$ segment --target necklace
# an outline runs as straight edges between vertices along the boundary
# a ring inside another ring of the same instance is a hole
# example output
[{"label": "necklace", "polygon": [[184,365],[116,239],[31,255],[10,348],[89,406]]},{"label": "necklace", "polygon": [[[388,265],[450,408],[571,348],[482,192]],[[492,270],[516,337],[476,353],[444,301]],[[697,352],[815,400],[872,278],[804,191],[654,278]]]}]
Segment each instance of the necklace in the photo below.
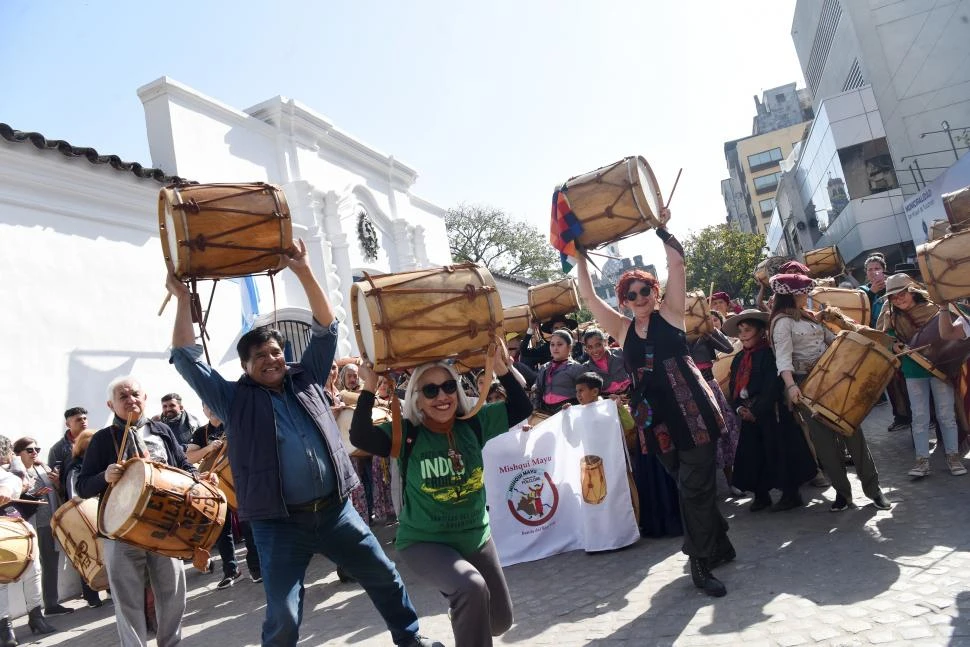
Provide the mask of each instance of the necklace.
[{"label": "necklace", "polygon": [[647,320],[642,326],[639,321],[634,317],[634,322],[635,330],[638,334],[644,336],[642,337],[647,337],[647,332],[649,325],[649,317]]}]

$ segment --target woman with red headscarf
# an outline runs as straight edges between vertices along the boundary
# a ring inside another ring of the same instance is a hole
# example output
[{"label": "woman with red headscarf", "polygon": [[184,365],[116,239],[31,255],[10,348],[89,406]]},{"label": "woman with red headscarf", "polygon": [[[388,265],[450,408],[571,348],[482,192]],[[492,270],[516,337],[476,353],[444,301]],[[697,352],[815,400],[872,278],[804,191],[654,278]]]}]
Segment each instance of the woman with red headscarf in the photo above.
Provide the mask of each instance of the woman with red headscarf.
[{"label": "woman with red headscarf", "polygon": [[[631,397],[631,408],[638,424],[641,452],[654,454],[678,483],[680,509],[684,525],[683,552],[689,556],[691,576],[695,585],[709,595],[717,597],[726,595],[726,588],[711,572],[712,567],[735,558],[735,551],[727,536],[727,524],[717,507],[715,454],[717,440],[722,430],[723,420],[711,389],[690,357],[685,330],[686,281],[683,248],[666,229],[656,229],[666,249],[668,276],[664,300],[660,303],[658,282],[652,275],[638,270],[627,271],[621,276],[616,290],[620,306],[632,310],[633,319],[620,314],[595,293],[585,259],[581,256],[578,264],[580,293],[605,332],[619,341],[634,385]],[[665,210],[660,219],[665,222],[670,213]]]}]

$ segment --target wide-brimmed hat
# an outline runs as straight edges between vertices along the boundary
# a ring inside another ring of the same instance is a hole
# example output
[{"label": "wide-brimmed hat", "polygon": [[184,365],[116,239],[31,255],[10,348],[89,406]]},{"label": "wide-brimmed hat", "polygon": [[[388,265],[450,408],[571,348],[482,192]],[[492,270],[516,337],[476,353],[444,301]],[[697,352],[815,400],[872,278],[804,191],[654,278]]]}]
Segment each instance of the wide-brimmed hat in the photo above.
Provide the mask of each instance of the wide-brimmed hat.
[{"label": "wide-brimmed hat", "polygon": [[762,322],[766,328],[770,318],[769,313],[755,309],[746,309],[737,314],[728,317],[722,326],[722,332],[726,335],[733,337],[737,336],[739,324],[744,321],[756,320]]},{"label": "wide-brimmed hat", "polygon": [[892,275],[886,279],[885,290],[885,295],[887,298],[892,295],[907,289],[911,285],[915,283],[915,279],[904,273],[898,273]]},{"label": "wide-brimmed hat", "polygon": [[540,329],[543,333],[550,334],[553,330],[553,325],[557,323],[561,323],[565,324],[565,327],[572,331],[578,327],[578,322],[574,319],[567,317],[564,315],[557,315],[540,325]]}]

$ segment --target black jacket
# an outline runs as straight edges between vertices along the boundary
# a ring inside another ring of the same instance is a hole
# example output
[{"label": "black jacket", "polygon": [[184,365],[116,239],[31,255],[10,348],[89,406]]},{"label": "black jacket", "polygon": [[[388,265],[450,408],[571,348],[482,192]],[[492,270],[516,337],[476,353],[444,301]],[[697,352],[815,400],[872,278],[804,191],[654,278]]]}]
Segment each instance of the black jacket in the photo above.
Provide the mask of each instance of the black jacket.
[{"label": "black jacket", "polygon": [[[77,495],[83,498],[99,496],[106,490],[108,485],[103,476],[107,467],[118,462],[118,449],[122,441],[124,423],[110,426],[97,431],[92,437],[88,448],[85,453],[77,484]],[[194,466],[188,462],[181,446],[168,426],[161,422],[147,420],[151,433],[160,437],[165,446],[167,454],[167,464],[194,474],[199,474]],[[129,437],[123,460],[136,456],[138,451]]]}]

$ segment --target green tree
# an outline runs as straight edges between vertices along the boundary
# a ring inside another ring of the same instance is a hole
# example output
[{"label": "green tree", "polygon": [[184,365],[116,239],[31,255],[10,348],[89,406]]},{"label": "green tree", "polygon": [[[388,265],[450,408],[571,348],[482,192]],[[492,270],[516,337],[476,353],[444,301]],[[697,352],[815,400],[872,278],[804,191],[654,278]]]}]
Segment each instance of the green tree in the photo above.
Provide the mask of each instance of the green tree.
[{"label": "green tree", "polygon": [[558,252],[549,244],[548,233],[544,234],[530,224],[512,219],[501,210],[490,206],[461,204],[447,212],[446,225],[452,257],[457,262],[467,261],[480,264],[491,270],[514,276],[546,281],[561,277]]},{"label": "green tree", "polygon": [[756,295],[758,288],[753,276],[756,265],[764,258],[765,235],[744,233],[724,225],[715,225],[690,234],[684,242],[687,286],[689,290],[703,290],[707,295],[713,282],[714,291],[725,291],[734,298],[742,298],[746,301]]}]

